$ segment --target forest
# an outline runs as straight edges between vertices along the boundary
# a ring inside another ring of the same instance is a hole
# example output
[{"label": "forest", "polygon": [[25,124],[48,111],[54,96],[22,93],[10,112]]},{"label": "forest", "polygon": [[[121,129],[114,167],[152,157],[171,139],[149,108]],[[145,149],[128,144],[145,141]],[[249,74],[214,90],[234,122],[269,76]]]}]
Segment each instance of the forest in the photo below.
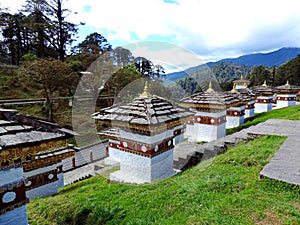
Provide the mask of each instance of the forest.
[{"label": "forest", "polygon": [[[84,20],[78,24],[71,23],[68,18],[73,12],[63,7],[63,0],[26,0],[26,4],[15,13],[11,13],[7,8],[0,8],[0,91],[1,99],[22,98],[33,98],[42,97],[46,99],[46,103],[41,108],[42,114],[50,121],[54,120],[54,113],[59,107],[52,101],[56,97],[72,97],[82,76],[82,71],[86,71],[99,57],[108,57],[112,66],[118,66],[119,70],[114,72],[105,84],[103,89],[99,94],[92,84],[94,81],[87,84],[99,95],[107,95],[107,105],[111,105],[115,97],[125,86],[142,77],[160,77],[165,75],[164,68],[159,65],[155,65],[144,57],[134,57],[130,51],[121,47],[113,47],[104,36],[97,32],[87,35],[82,42],[78,43],[78,33],[80,26],[84,26]],[[293,85],[300,85],[300,56],[278,67],[255,66],[255,67],[225,62],[219,63],[210,68],[210,74],[219,83],[222,90],[232,90],[232,81],[238,79],[242,76],[251,81],[251,86],[260,85],[266,80],[269,85],[274,86],[285,84],[287,80]],[[200,91],[207,85],[207,81],[203,80],[203,71],[197,71],[192,75],[177,81],[176,84],[184,90],[187,95]],[[162,81],[156,84],[158,93],[161,89]]]},{"label": "forest", "polygon": [[[249,87],[253,86],[262,85],[265,80],[268,85],[273,87],[282,85],[289,81],[290,85],[300,86],[300,54],[297,57],[283,64],[278,67],[268,67],[264,65],[255,66],[251,66],[226,62],[221,62],[212,66],[210,69],[210,73],[212,73],[214,77],[219,84],[222,90],[231,90],[233,86],[233,81],[240,79],[242,75],[244,79],[247,79],[251,82]],[[208,85],[201,85],[201,80],[199,83],[199,77],[204,72],[200,70],[195,72],[190,76],[181,79],[175,82],[184,89],[188,94],[192,94],[202,90],[200,86],[206,87]]]},{"label": "forest", "polygon": [[86,88],[95,92],[99,95],[107,95],[107,105],[113,104],[113,99],[122,88],[133,81],[142,77],[154,78],[164,75],[164,68],[159,65],[155,65],[149,60],[143,57],[134,58],[130,51],[121,47],[113,48],[104,36],[96,32],[87,35],[83,41],[78,44],[78,30],[80,26],[84,26],[84,21],[79,24],[75,24],[68,21],[68,17],[72,12],[63,7],[63,0],[26,0],[26,4],[20,7],[19,12],[12,14],[7,8],[0,8],[0,89],[1,99],[26,98],[33,98],[42,97],[46,99],[46,103],[41,108],[42,114],[50,121],[54,121],[54,111],[57,111],[59,106],[55,106],[53,99],[57,97],[72,97],[82,76],[82,71],[86,71],[92,64],[100,58],[104,61],[108,61],[110,65],[106,65],[106,68],[118,68],[108,79],[100,93],[94,84],[97,81],[92,79],[86,82]]}]

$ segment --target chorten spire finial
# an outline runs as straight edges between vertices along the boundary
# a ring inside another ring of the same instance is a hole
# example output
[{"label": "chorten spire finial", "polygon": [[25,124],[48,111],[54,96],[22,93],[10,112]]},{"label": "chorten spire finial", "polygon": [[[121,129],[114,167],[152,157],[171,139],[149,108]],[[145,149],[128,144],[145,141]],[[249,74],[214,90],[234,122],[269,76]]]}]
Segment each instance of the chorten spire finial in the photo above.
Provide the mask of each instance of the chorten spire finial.
[{"label": "chorten spire finial", "polygon": [[241,74],[240,80],[244,80],[243,74],[242,76]]},{"label": "chorten spire finial", "polygon": [[140,96],[140,97],[144,97],[149,98],[151,95],[149,91],[148,85],[148,81],[146,78],[145,83],[145,84],[143,92]]},{"label": "chorten spire finial", "polygon": [[266,80],[265,80],[262,86],[267,86]]},{"label": "chorten spire finial", "polygon": [[236,85],[234,83],[233,88],[231,91],[232,92],[236,92]]},{"label": "chorten spire finial", "polygon": [[212,87],[212,81],[210,81],[209,86],[207,90],[207,92],[214,92],[214,89]]},{"label": "chorten spire finial", "polygon": [[288,79],[286,84],[284,85],[289,86],[290,86]]}]

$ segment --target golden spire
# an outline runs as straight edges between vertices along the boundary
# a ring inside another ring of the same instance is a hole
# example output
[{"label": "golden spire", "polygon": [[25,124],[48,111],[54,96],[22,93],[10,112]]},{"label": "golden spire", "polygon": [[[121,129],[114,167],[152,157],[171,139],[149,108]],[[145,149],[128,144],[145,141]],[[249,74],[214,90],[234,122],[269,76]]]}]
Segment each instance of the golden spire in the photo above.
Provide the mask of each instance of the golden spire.
[{"label": "golden spire", "polygon": [[286,84],[284,85],[289,86],[290,86],[288,79]]},{"label": "golden spire", "polygon": [[212,81],[210,81],[209,86],[207,90],[207,92],[214,92],[214,89],[212,87]]},{"label": "golden spire", "polygon": [[140,97],[144,97],[149,98],[151,95],[149,91],[148,84],[148,80],[145,80],[145,84],[143,92],[140,96]]},{"label": "golden spire", "polygon": [[234,83],[233,88],[231,91],[232,92],[236,92],[236,85]]},{"label": "golden spire", "polygon": [[240,80],[244,80],[243,75],[241,75]]},{"label": "golden spire", "polygon": [[265,80],[262,86],[267,86],[266,80]]}]

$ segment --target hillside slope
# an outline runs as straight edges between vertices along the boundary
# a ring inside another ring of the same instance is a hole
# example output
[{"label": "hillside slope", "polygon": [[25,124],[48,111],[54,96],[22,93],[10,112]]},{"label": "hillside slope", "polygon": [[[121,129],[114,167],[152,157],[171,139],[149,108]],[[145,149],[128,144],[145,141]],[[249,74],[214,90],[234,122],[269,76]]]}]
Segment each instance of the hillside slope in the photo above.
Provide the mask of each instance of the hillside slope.
[{"label": "hillside slope", "polygon": [[264,65],[268,67],[277,66],[279,66],[288,61],[294,58],[299,54],[300,54],[300,48],[282,48],[280,49],[272,52],[266,53],[258,53],[241,56],[237,58],[233,58],[223,59],[217,62],[230,62],[240,64],[253,66]]},{"label": "hillside slope", "polygon": [[210,68],[214,66],[225,62],[239,65],[250,66],[264,65],[268,67],[275,66],[279,66],[288,61],[295,58],[299,53],[300,55],[300,48],[282,48],[280,49],[272,52],[266,53],[259,53],[244,55],[237,58],[229,58],[220,60],[216,62],[209,62],[205,65],[201,65],[189,68],[184,71],[180,71],[172,73],[167,74],[167,79],[174,81],[185,77],[191,75],[197,71],[202,69],[206,67]]},{"label": "hillside slope", "polygon": [[[259,171],[268,163],[270,159],[279,148],[286,138],[274,136],[266,136],[262,138],[240,144],[229,149],[223,154],[217,156],[214,160],[205,162],[176,176],[149,184],[141,185],[109,183],[105,176],[98,176],[64,187],[58,195],[32,200],[27,206],[30,225],[45,225],[72,224],[76,225],[119,224],[300,224],[300,202],[299,195],[300,187],[269,179],[258,180]],[[296,120],[300,120],[300,105],[279,109],[257,115],[246,123],[246,127],[265,121],[270,118],[278,118]]]},{"label": "hillside slope", "polygon": [[165,180],[143,185],[136,185],[112,183],[108,183],[104,177],[98,176],[89,179],[66,187],[56,196],[33,200],[28,206],[29,221],[31,225],[60,224],[144,224],[253,224],[257,223],[266,224],[300,224],[299,199],[299,187],[267,179],[258,180],[258,174],[269,159],[284,141],[285,137],[267,136],[263,138],[241,144],[228,150],[225,154],[217,156],[212,163],[208,161],[176,176]]}]

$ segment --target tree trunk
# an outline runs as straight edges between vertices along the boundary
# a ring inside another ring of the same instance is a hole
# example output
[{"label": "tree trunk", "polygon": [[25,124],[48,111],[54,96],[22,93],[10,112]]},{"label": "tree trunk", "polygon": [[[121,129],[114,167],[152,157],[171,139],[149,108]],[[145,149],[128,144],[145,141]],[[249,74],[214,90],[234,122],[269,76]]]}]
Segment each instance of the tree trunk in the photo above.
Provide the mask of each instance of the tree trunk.
[{"label": "tree trunk", "polygon": [[53,118],[53,99],[51,94],[49,97],[48,108],[49,106],[49,111],[48,120],[49,122],[53,122],[54,121]]},{"label": "tree trunk", "polygon": [[59,57],[61,61],[64,61],[65,57],[65,53],[64,46],[65,46],[64,33],[65,32],[63,28],[63,19],[64,21],[62,14],[63,14],[62,7],[62,2],[63,1],[59,0],[57,2],[57,16],[59,27],[59,34],[58,47]]}]

